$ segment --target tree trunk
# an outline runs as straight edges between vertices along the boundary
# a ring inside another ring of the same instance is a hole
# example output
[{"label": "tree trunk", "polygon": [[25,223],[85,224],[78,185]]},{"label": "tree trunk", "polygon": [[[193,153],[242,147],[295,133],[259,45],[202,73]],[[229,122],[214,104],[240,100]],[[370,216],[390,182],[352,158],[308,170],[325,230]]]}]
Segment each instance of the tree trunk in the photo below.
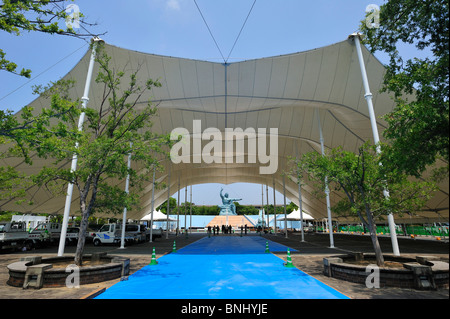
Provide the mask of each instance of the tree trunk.
[{"label": "tree trunk", "polygon": [[[83,191],[80,194],[80,206],[82,217],[78,239],[77,247],[74,261],[77,266],[82,266],[82,257],[84,249],[87,229],[88,225],[88,219],[89,217],[95,202],[96,201],[97,187],[100,176],[100,174],[96,174],[98,175],[92,176],[92,175],[88,178]],[[92,185],[92,193],[91,197],[89,201],[89,205],[87,205],[88,193]]]},{"label": "tree trunk", "polygon": [[369,226],[370,235],[375,254],[377,266],[382,267],[384,267],[384,259],[378,239],[376,231],[376,228],[374,223],[372,214],[368,208],[366,209],[367,219]]},{"label": "tree trunk", "polygon": [[88,225],[89,212],[85,211],[82,216],[82,217],[79,234],[78,235],[78,239],[74,262],[77,266],[81,266],[82,264],[82,260],[85,243],[87,227]]},{"label": "tree trunk", "polygon": [[89,214],[89,210],[87,209],[86,200],[87,197],[84,192],[80,194],[80,205],[82,216],[82,218],[80,226],[80,230],[78,235],[78,239],[77,246],[75,254],[74,262],[77,266],[81,266],[82,264],[82,257],[84,249],[85,241],[85,236],[87,228]]}]

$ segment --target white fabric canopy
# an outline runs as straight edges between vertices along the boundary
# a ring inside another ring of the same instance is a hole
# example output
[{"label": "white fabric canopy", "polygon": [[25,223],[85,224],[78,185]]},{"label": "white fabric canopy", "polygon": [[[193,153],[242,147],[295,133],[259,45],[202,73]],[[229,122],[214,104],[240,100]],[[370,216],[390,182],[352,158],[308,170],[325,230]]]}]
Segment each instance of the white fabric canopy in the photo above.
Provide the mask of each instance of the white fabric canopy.
[{"label": "white fabric canopy", "polygon": [[[152,216],[153,214],[153,222],[154,221],[167,221],[167,215],[161,212],[162,211],[155,211],[157,210],[153,211],[153,213],[154,214],[150,213],[144,216],[144,217],[139,220],[144,221],[151,221]],[[169,217],[169,222],[177,221],[175,219]]]},{"label": "white fabric canopy", "polygon": [[[201,131],[211,127],[218,128],[222,133],[227,128],[268,128],[278,128],[278,170],[270,175],[260,174],[259,168],[268,164],[251,163],[245,159],[241,164],[238,159],[249,155],[248,150],[242,154],[228,154],[223,151],[221,163],[172,163],[166,158],[160,158],[166,172],[157,172],[156,180],[170,185],[170,195],[189,185],[208,183],[230,184],[240,182],[274,185],[277,191],[283,193],[283,173],[289,170],[289,157],[295,157],[311,151],[320,151],[319,129],[316,115],[318,111],[323,131],[325,149],[341,146],[346,150],[355,151],[367,140],[372,140],[372,133],[357,54],[354,43],[346,38],[343,42],[303,52],[226,64],[147,54],[105,44],[105,50],[112,58],[109,64],[116,70],[133,71],[140,67],[139,80],[159,79],[163,86],[142,97],[142,107],[150,100],[158,105],[158,113],[154,120],[153,130],[157,133],[169,133],[175,128],[184,128],[193,133],[193,120],[201,120]],[[387,125],[381,117],[392,110],[395,103],[391,96],[380,92],[386,68],[363,46],[363,53],[373,100],[380,136]],[[65,196],[53,197],[47,189],[33,187],[28,190],[28,197],[34,201],[32,205],[23,204],[17,205],[13,199],[0,202],[0,209],[24,212],[62,214],[64,210]],[[413,216],[432,220],[449,221],[448,180],[445,180],[421,213],[415,211]],[[310,184],[302,182],[302,195],[303,209],[316,219],[325,218],[327,214],[325,199],[314,195],[314,190]],[[70,92],[72,99],[79,99],[83,93],[90,55],[90,50],[64,78],[76,79],[76,85]],[[33,167],[12,158],[1,158],[0,165],[11,165],[27,173],[32,173],[51,163],[51,159],[33,158]],[[141,219],[151,208],[152,183],[148,183],[141,195],[141,209],[128,212],[128,218]],[[286,197],[298,205],[298,189],[296,176],[288,173],[286,180]],[[99,107],[104,88],[92,79],[88,106],[94,108]],[[167,189],[155,189],[155,208],[167,200]],[[38,111],[50,104],[49,100],[39,96],[31,105]],[[78,194],[74,191],[71,208],[71,215],[79,215]],[[336,203],[342,194],[331,192],[331,204]],[[98,71],[97,64],[94,68],[94,80]],[[125,181],[119,181],[119,186],[125,188]],[[232,163],[225,163],[225,158],[232,158]],[[168,180],[169,165],[171,173],[170,184]],[[347,220],[344,216],[339,218],[340,223]]]},{"label": "white fabric canopy", "polygon": [[[295,210],[286,216],[286,219],[284,216],[280,218],[277,218],[277,221],[282,221],[286,220],[291,221],[300,221],[301,219],[300,212],[299,210]],[[303,213],[303,220],[305,221],[310,220],[314,220],[314,218],[308,214],[304,212]]]}]

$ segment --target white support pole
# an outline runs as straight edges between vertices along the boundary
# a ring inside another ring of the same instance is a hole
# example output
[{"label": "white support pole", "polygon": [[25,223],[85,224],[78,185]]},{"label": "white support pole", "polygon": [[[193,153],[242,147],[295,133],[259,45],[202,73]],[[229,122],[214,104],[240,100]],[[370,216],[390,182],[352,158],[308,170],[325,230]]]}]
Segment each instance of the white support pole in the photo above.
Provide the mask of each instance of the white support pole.
[{"label": "white support pole", "polygon": [[[268,188],[268,184],[266,184],[266,204],[268,208],[269,206],[269,201]],[[269,207],[266,215],[267,217],[267,223],[268,231],[270,226],[269,213]]]},{"label": "white support pole", "polygon": [[170,204],[170,184],[171,170],[171,166],[169,162],[168,184],[167,199],[167,208],[166,213],[167,217],[166,222],[166,239],[170,238],[169,237],[169,222]]},{"label": "white support pole", "polygon": [[261,197],[262,195],[262,200],[261,215],[261,222],[263,226],[265,224],[264,215],[264,203],[263,188],[263,184],[261,184],[262,190]]},{"label": "white support pole", "polygon": [[285,238],[288,238],[287,223],[287,219],[286,202],[286,194],[285,179],[285,175],[283,175],[283,187],[284,205],[284,212],[285,230]]},{"label": "white support pole", "polygon": [[273,189],[274,205],[274,227],[275,231],[274,234],[277,235],[277,228],[276,211],[276,196],[275,181],[273,177]]},{"label": "white support pole", "polygon": [[154,203],[155,185],[155,173],[156,169],[154,166],[153,171],[152,190],[151,210],[151,214],[150,223],[149,228],[150,226],[150,237],[149,242],[153,242],[153,221]]},{"label": "white support pole", "polygon": [[[361,35],[355,33],[351,35],[354,40],[360,66],[365,93],[364,96],[367,102],[369,114],[373,135],[373,139],[376,146],[377,153],[381,152],[379,141],[380,142],[377,124],[372,99],[372,94],[370,90],[367,74],[363,57],[359,36]],[[400,257],[400,254],[396,232],[394,218],[392,212],[388,216],[388,220],[390,232],[393,254]],[[389,192],[386,187],[383,191],[384,196],[389,199]]]},{"label": "white support pole", "polygon": [[[298,177],[298,190],[299,208],[300,215],[301,233],[301,241],[303,242],[305,241],[304,236],[304,228],[303,221],[304,223],[303,216],[302,202],[301,183],[300,172],[299,170],[297,171]],[[296,154],[297,160],[299,157],[298,150],[298,146],[296,142]]]},{"label": "white support pole", "polygon": [[185,191],[185,210],[184,208],[185,221],[184,226],[185,224],[185,232],[186,238],[188,237],[187,224],[187,186],[186,184]]},{"label": "white support pole", "polygon": [[299,200],[299,210],[300,214],[301,232],[301,241],[303,242],[305,241],[304,236],[304,228],[303,221],[304,223],[303,217],[302,202],[301,185],[300,175],[299,174],[298,181],[298,188],[299,196],[298,194]]},{"label": "white support pole", "polygon": [[[124,207],[122,224],[121,241],[121,245],[119,249],[125,249],[125,233],[126,223],[127,209],[128,208]],[[129,186],[130,176],[131,175],[127,174],[125,186],[125,191],[128,195],[129,191]],[[128,156],[128,160],[127,167],[129,170],[131,166],[131,151]],[[132,143],[130,143],[130,148],[132,148]]]},{"label": "white support pole", "polygon": [[191,230],[188,232],[192,233],[192,185],[190,185],[190,226],[189,230]]},{"label": "white support pole", "polygon": [[[84,110],[87,106],[89,99],[88,97],[93,73],[93,68],[95,63],[96,51],[98,42],[103,41],[96,37],[92,39],[92,46],[91,55],[86,79],[84,93],[81,99],[82,103],[82,112],[79,119],[78,126],[78,130],[82,131],[84,122],[85,114]],[[71,181],[68,186],[63,217],[60,239],[58,250],[58,256],[63,256],[65,247],[65,243],[67,231],[69,216],[71,205],[73,190],[73,184]],[[74,154],[72,159],[71,168],[71,172],[76,171],[77,165],[77,156],[78,155]],[[76,148],[78,148],[78,143],[76,143]]]},{"label": "white support pole", "polygon": [[[335,248],[334,245],[333,229],[332,224],[331,212],[330,197],[330,193],[328,185],[328,180],[326,176],[325,179],[325,187],[326,201],[327,209],[328,223],[330,242],[330,248]],[[316,108],[316,112],[318,120],[320,139],[321,147],[321,151],[323,156],[325,155],[324,146],[324,140],[322,130],[319,113]]]},{"label": "white support pole", "polygon": [[179,218],[180,210],[180,191],[181,193],[180,184],[180,177],[179,175],[178,184],[178,192],[177,209],[177,225],[176,234],[178,237],[179,231],[179,226],[180,216]]}]

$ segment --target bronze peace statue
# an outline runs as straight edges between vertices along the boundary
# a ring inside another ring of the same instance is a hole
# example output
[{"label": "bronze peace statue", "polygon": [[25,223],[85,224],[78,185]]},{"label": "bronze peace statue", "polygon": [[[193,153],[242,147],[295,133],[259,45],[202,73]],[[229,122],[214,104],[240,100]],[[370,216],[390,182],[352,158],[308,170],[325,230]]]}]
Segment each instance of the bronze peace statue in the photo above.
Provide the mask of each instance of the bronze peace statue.
[{"label": "bronze peace statue", "polygon": [[220,209],[220,211],[219,215],[237,215],[236,212],[236,207],[234,203],[235,201],[239,201],[243,199],[235,198],[229,198],[228,192],[223,195],[223,187],[220,192],[220,195],[222,199],[222,205],[217,205]]}]

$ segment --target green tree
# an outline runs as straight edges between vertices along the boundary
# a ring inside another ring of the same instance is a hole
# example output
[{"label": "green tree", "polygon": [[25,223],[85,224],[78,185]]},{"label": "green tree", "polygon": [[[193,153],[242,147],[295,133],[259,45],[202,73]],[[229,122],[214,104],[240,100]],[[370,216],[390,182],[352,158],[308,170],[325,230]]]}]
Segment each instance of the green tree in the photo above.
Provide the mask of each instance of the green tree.
[{"label": "green tree", "polygon": [[188,202],[180,203],[180,214],[184,215],[185,214],[190,215],[191,211],[191,204],[192,206],[192,215],[198,215],[200,210],[199,211],[199,207],[194,204],[196,203],[192,203],[187,201]]},{"label": "green tree", "polygon": [[[25,32],[35,32],[76,37],[83,39],[94,35],[86,33],[79,33],[65,24],[68,15],[65,10],[67,1],[59,0],[43,0],[39,1],[27,0],[3,0],[0,5],[0,30],[19,37]],[[62,103],[58,107],[44,109],[40,115],[34,114],[32,109],[28,107],[23,108],[16,117],[10,110],[0,110],[0,145],[4,145],[1,150],[0,158],[14,157],[18,155],[24,157],[26,163],[31,164],[31,158],[28,153],[27,144],[39,143],[43,134],[47,134],[46,138],[52,135],[60,134],[63,132],[45,132],[45,128],[50,119],[66,116],[71,110],[72,105],[65,109]],[[12,198],[22,198],[25,194],[25,189],[31,185],[30,177],[16,170],[10,166],[0,168],[0,200]],[[0,47],[0,70],[29,78],[32,70],[23,68],[19,71],[16,63],[6,58],[6,53]],[[61,89],[71,84],[59,81],[52,84],[52,90]],[[85,21],[81,12],[78,17],[82,27],[95,25]]]},{"label": "green tree", "polygon": [[[171,197],[169,199],[169,204],[170,214],[176,213],[177,205],[177,201],[175,198]],[[157,208],[158,211],[159,209],[162,213],[167,214],[167,200]]]},{"label": "green tree", "polygon": [[25,191],[26,187],[31,185],[31,180],[26,174],[19,172],[10,166],[5,167],[0,167],[0,201],[9,199],[13,198],[17,198],[19,200],[16,202],[20,202],[23,200],[21,198],[25,196]]},{"label": "green tree", "polygon": [[[0,159],[15,159],[17,163],[23,161],[32,166],[32,157],[30,154],[30,147],[38,152],[38,156],[45,156],[47,150],[45,146],[48,140],[60,138],[73,133],[64,126],[49,127],[50,120],[64,120],[75,117],[79,114],[77,107],[78,101],[72,102],[67,99],[67,92],[73,86],[74,82],[60,80],[45,88],[41,87],[39,89],[43,91],[42,95],[51,98],[51,105],[43,110],[38,114],[29,106],[23,108],[20,112],[15,115],[8,111],[0,111]],[[19,171],[14,167],[8,165],[0,167],[0,201],[14,198],[17,203],[25,201],[26,189],[33,185],[32,176]]]},{"label": "green tree", "polygon": [[[368,45],[372,52],[379,51],[387,53],[390,59],[384,81],[383,91],[394,93],[396,104],[395,109],[383,117],[389,125],[383,134],[392,146],[385,149],[386,162],[409,174],[418,177],[426,168],[436,162],[437,157],[446,160],[446,172],[448,176],[449,148],[449,7],[449,0],[426,0],[422,1],[406,0],[390,0],[380,7],[380,28],[369,27],[364,20],[360,28],[364,36],[363,41]],[[399,49],[403,44],[412,45],[420,51],[430,52],[429,57],[419,59],[415,58],[404,60],[400,54]],[[405,98],[405,93],[415,96],[411,99]]]},{"label": "green tree", "polygon": [[294,202],[290,202],[287,206],[286,204],[286,208],[287,214],[289,214],[293,212],[293,211],[298,209],[298,207]]},{"label": "green tree", "polygon": [[[4,31],[13,35],[19,36],[25,32],[39,32],[53,35],[54,34],[82,38],[95,36],[93,34],[85,33],[78,33],[72,28],[70,23],[66,25],[66,19],[71,19],[70,15],[66,11],[66,5],[67,1],[63,0],[3,0],[0,6],[0,30]],[[0,47],[0,69],[11,73],[30,78],[32,70],[23,68],[19,72],[17,64],[10,60],[6,59],[6,54]],[[83,18],[83,13],[73,13],[73,15],[77,14],[77,17],[73,16],[73,18],[78,18],[81,26],[91,26],[95,24],[86,22]]]},{"label": "green tree", "polygon": [[220,210],[218,206],[219,205],[212,205],[214,206],[207,207],[206,211],[206,215],[215,215],[219,214]]},{"label": "green tree", "polygon": [[[357,154],[343,150],[339,148],[333,149],[325,156],[315,152],[308,153],[296,162],[295,172],[304,172],[309,180],[313,182],[319,194],[323,194],[325,177],[327,177],[330,189],[346,194],[331,209],[338,214],[348,214],[352,216],[357,216],[369,231],[375,253],[378,266],[384,266],[384,260],[377,236],[376,229],[376,221],[391,213],[400,215],[419,210],[431,196],[432,192],[436,189],[435,183],[408,179],[405,175],[393,170],[387,169],[380,164],[380,157],[377,153],[374,146],[365,143],[359,150]],[[390,197],[384,197],[383,191],[388,186]]]},{"label": "green tree", "polygon": [[[143,94],[148,91],[161,86],[159,82],[150,79],[143,83],[138,82],[137,71],[127,75],[129,83],[123,83],[127,72],[114,69],[110,66],[110,58],[99,45],[96,61],[100,67],[96,81],[104,86],[102,98],[96,109],[87,107],[85,111],[86,119],[83,131],[78,132],[78,117],[67,117],[54,124],[49,124],[49,131],[59,129],[72,134],[64,134],[43,140],[39,145],[29,145],[42,157],[47,157],[54,160],[53,165],[42,170],[33,180],[39,185],[44,185],[55,192],[65,193],[66,183],[71,181],[79,193],[79,207],[82,218],[75,258],[76,265],[81,265],[85,239],[85,232],[88,225],[88,219],[95,211],[105,211],[113,213],[121,213],[124,207],[130,210],[139,203],[139,192],[144,181],[148,181],[152,169],[159,166],[155,156],[164,152],[164,145],[170,145],[169,136],[160,136],[151,132],[151,119],[157,110],[150,101],[146,106],[137,108]],[[129,194],[112,182],[125,179],[128,174],[131,178]],[[77,171],[71,171],[69,167],[60,165],[71,161],[73,153],[78,155]],[[132,167],[127,169],[127,156],[132,153]],[[57,94],[52,97],[52,102],[60,101]],[[77,112],[80,113],[80,105]]]},{"label": "green tree", "polygon": [[216,215],[218,214],[220,210],[217,205],[211,206],[205,206],[203,205],[198,207],[198,214],[201,215]]},{"label": "green tree", "polygon": [[54,137],[61,137],[72,133],[64,126],[59,126],[49,127],[50,121],[59,119],[65,121],[70,118],[73,118],[80,114],[77,108],[79,101],[70,101],[68,98],[68,91],[72,88],[75,83],[73,80],[60,80],[56,82],[51,82],[47,87],[39,86],[35,87],[34,93],[51,99],[50,106],[42,109],[41,113],[37,114],[30,106],[23,107],[21,111],[14,115],[9,111],[0,111],[0,145],[5,145],[5,150],[1,155],[2,157],[15,156],[22,156],[27,164],[32,164],[32,160],[29,154],[30,147],[37,149],[42,156],[42,149],[40,146],[45,144],[44,141]]},{"label": "green tree", "polygon": [[247,205],[242,205],[237,202],[235,202],[236,206],[236,213],[239,215],[257,215],[259,214],[259,210],[256,207]]},{"label": "green tree", "polygon": [[5,222],[11,221],[13,215],[16,215],[17,213],[6,211],[0,211],[0,221],[7,221]]}]

